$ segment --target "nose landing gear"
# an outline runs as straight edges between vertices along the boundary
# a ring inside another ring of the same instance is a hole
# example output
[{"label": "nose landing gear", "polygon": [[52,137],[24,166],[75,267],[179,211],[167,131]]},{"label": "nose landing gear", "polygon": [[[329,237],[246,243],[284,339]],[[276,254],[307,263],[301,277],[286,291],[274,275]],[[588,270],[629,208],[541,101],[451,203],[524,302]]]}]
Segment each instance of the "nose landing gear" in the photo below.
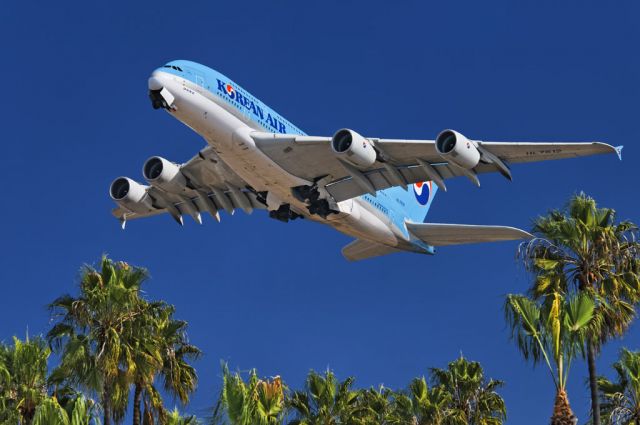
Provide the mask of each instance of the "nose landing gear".
[{"label": "nose landing gear", "polygon": [[163,88],[159,90],[149,90],[149,97],[151,101],[153,109],[158,109],[162,108],[171,111],[176,110],[175,106],[173,105],[174,97],[166,88]]}]

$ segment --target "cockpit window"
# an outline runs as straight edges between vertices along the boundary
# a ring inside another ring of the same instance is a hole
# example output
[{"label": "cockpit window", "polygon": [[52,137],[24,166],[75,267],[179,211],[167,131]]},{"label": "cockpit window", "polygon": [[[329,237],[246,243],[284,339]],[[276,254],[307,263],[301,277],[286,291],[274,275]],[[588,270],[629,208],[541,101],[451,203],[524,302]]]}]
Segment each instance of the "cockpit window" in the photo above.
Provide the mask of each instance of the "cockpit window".
[{"label": "cockpit window", "polygon": [[166,68],[170,68],[176,70],[180,72],[184,72],[183,71],[180,67],[172,65],[165,65],[162,67]]}]

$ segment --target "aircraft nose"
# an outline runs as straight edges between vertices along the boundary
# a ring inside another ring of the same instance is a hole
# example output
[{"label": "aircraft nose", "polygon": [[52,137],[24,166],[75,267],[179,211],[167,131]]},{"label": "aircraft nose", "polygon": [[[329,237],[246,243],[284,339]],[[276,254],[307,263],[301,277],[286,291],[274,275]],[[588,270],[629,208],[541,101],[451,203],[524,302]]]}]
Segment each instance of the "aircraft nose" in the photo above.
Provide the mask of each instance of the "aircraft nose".
[{"label": "aircraft nose", "polygon": [[177,110],[177,108],[174,104],[175,99],[174,95],[167,88],[172,78],[165,73],[160,71],[154,71],[148,80],[149,96],[153,108],[156,109],[162,108],[173,111]]},{"label": "aircraft nose", "polygon": [[161,90],[164,86],[162,82],[161,77],[158,72],[153,72],[151,76],[148,80],[148,86],[149,90],[158,91],[156,90]]}]

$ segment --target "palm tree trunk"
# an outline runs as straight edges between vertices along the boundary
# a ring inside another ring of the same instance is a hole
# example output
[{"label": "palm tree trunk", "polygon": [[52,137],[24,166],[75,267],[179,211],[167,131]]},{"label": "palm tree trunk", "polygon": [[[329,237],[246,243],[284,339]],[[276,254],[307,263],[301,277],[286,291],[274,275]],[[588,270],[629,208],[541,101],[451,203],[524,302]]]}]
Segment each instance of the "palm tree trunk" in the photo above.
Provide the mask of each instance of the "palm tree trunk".
[{"label": "palm tree trunk", "polygon": [[144,405],[144,421],[145,425],[154,425],[154,420],[153,415],[150,408],[147,400],[145,400]]},{"label": "palm tree trunk", "polygon": [[577,418],[572,412],[566,392],[564,389],[558,389],[556,396],[554,405],[553,414],[551,418],[551,425],[577,425]]},{"label": "palm tree trunk", "polygon": [[590,389],[591,397],[592,419],[593,419],[592,424],[595,425],[600,425],[601,421],[600,414],[600,410],[598,394],[597,379],[595,360],[595,349],[594,351],[592,340],[589,338],[587,341],[587,356],[589,376]]},{"label": "palm tree trunk", "polygon": [[135,385],[133,403],[133,425],[141,425],[141,408],[140,410],[142,392],[142,388],[140,384],[136,383]]},{"label": "palm tree trunk", "polygon": [[102,401],[102,405],[104,413],[103,414],[103,425],[111,425],[111,396],[108,384],[105,383],[103,388]]}]

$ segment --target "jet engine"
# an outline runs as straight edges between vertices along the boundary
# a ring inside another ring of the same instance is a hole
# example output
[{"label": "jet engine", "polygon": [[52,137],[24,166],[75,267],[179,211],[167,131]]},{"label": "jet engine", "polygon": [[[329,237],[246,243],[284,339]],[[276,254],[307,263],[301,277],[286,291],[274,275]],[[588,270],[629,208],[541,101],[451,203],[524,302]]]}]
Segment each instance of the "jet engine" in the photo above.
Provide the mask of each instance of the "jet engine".
[{"label": "jet engine", "polygon": [[155,156],[148,159],[143,166],[143,176],[151,185],[156,186],[170,193],[181,193],[187,188],[187,180],[180,170],[179,166],[161,157]]},{"label": "jet engine", "polygon": [[436,150],[444,159],[460,167],[470,170],[477,166],[480,161],[480,153],[473,142],[468,139],[463,135],[453,130],[444,130],[436,137]]},{"label": "jet engine", "polygon": [[332,137],[331,144],[332,149],[337,156],[361,169],[366,169],[372,166],[376,162],[377,154],[372,144],[366,139],[354,131],[349,129],[341,129]]},{"label": "jet engine", "polygon": [[112,182],[110,188],[110,195],[113,200],[120,205],[125,208],[132,211],[141,213],[149,211],[153,209],[151,198],[147,194],[146,187],[127,177],[119,177]]}]

